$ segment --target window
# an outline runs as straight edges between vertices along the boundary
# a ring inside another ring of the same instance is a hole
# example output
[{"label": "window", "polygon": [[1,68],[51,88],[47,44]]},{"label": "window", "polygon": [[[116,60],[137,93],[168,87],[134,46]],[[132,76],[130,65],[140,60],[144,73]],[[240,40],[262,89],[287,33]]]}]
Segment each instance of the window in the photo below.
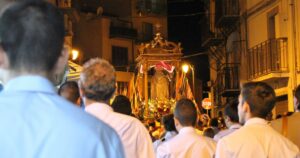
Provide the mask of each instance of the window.
[{"label": "window", "polygon": [[112,46],[112,64],[115,66],[127,66],[128,64],[128,48],[126,47]]},{"label": "window", "polygon": [[164,0],[137,0],[136,7],[138,11],[143,13],[144,14],[148,14],[150,13],[160,15],[165,15],[166,13],[166,1]]},{"label": "window", "polygon": [[142,25],[142,40],[145,41],[149,41],[153,39],[153,24],[145,22],[143,22]]}]

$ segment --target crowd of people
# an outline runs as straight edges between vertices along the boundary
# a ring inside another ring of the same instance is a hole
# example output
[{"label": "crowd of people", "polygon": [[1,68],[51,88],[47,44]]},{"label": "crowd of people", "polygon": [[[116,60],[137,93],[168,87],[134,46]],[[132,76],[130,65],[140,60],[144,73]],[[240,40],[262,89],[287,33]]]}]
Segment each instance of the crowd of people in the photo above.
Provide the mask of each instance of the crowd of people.
[{"label": "crowd of people", "polygon": [[[85,63],[78,82],[67,82],[61,85],[57,93],[52,83],[55,75],[61,73],[64,69],[68,59],[68,53],[64,47],[64,36],[65,32],[63,17],[59,10],[48,2],[28,0],[29,1],[16,1],[8,5],[1,10],[0,25],[0,60],[1,78],[4,82],[4,88],[0,94],[0,157],[21,158],[58,158],[62,157],[83,158],[105,157],[110,158],[150,158],[154,157],[161,158],[228,158],[268,158],[299,158],[299,130],[290,128],[299,127],[298,122],[299,118],[300,86],[295,90],[295,106],[297,113],[269,123],[266,119],[276,104],[276,96],[273,88],[264,82],[253,82],[245,83],[241,88],[240,96],[226,105],[223,116],[211,119],[203,114],[201,122],[195,105],[192,100],[183,98],[177,101],[174,110],[171,114],[162,117],[158,138],[154,138],[149,132],[149,128],[132,114],[129,100],[124,96],[117,96],[111,105],[110,101],[114,95],[116,88],[116,77],[114,67],[108,62],[102,59],[91,59]],[[287,128],[280,132],[282,124]]]}]

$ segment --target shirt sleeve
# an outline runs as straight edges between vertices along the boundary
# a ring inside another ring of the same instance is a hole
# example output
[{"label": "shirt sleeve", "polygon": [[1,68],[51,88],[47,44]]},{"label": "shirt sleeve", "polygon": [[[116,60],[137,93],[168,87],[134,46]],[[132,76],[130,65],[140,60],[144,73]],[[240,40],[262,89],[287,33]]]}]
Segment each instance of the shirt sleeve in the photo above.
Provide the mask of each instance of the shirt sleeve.
[{"label": "shirt sleeve", "polygon": [[226,147],[226,141],[225,143],[224,139],[222,139],[218,141],[217,145],[215,158],[230,158],[230,155],[227,154]]}]

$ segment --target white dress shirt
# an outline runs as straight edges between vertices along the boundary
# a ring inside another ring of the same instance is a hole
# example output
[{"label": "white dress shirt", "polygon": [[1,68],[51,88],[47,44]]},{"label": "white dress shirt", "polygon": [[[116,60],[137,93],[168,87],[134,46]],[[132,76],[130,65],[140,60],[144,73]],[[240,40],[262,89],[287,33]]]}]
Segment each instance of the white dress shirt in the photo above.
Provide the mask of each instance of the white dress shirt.
[{"label": "white dress shirt", "polygon": [[213,156],[214,152],[210,145],[210,143],[202,136],[196,133],[195,129],[192,127],[185,127],[180,130],[178,134],[167,142],[165,142],[158,147],[157,152],[157,158],[209,158]]},{"label": "white dress shirt", "polygon": [[213,139],[217,142],[222,138],[232,133],[241,127],[241,125],[239,124],[234,124],[232,125],[228,128],[228,129],[220,131],[220,132],[215,135]]},{"label": "white dress shirt", "polygon": [[173,131],[167,131],[164,137],[158,140],[157,140],[153,143],[153,147],[155,152],[157,151],[158,146],[165,142],[166,142],[177,135],[177,132]]},{"label": "white dress shirt", "polygon": [[252,118],[247,121],[245,125],[238,130],[231,134],[223,138],[218,142],[217,147],[216,154],[216,158],[295,158],[299,152],[299,148],[290,141],[281,135],[269,126],[267,121],[263,119],[259,118]]},{"label": "white dress shirt", "polygon": [[142,123],[137,119],[133,117],[114,112],[112,108],[109,105],[101,103],[94,103],[87,106],[86,105],[85,111],[93,115],[106,123],[116,130],[122,141],[124,147],[124,151],[127,158],[152,158],[155,156],[153,148],[151,139],[149,133]]},{"label": "white dress shirt", "polygon": [[5,86],[4,90],[0,94],[0,158],[124,158],[123,146],[117,133],[109,126],[105,123],[86,113],[74,105],[64,99],[57,94],[52,83],[47,79],[41,76],[26,76],[20,76],[10,80]]}]

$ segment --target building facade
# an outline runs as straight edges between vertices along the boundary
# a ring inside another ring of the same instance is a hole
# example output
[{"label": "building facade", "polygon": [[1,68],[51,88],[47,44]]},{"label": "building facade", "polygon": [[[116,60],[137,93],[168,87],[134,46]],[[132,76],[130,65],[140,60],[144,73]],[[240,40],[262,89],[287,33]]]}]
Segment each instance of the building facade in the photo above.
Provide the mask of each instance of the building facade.
[{"label": "building facade", "polygon": [[150,0],[111,0],[107,1],[102,1],[97,5],[87,2],[80,4],[79,12],[80,18],[79,22],[74,24],[74,33],[75,31],[73,42],[75,48],[82,52],[82,62],[93,57],[100,57],[105,59],[112,63],[116,68],[118,70],[125,71],[132,70],[135,64],[135,60],[138,55],[136,46],[142,42],[148,42],[152,40],[156,32],[162,32],[163,37],[167,38],[167,28],[166,5],[166,1]]},{"label": "building facade", "polygon": [[300,53],[298,52],[300,48],[300,32],[299,28],[300,2],[295,0],[210,0],[209,7],[210,34],[202,44],[207,47],[210,55],[210,63],[216,69],[211,71],[211,87],[214,98],[215,104],[219,106],[223,105],[231,98],[237,97],[240,85],[242,83],[250,81],[262,81],[271,85],[275,90],[277,98],[277,102],[273,112],[273,116],[279,115],[289,111],[293,111],[293,91],[300,82]]}]

